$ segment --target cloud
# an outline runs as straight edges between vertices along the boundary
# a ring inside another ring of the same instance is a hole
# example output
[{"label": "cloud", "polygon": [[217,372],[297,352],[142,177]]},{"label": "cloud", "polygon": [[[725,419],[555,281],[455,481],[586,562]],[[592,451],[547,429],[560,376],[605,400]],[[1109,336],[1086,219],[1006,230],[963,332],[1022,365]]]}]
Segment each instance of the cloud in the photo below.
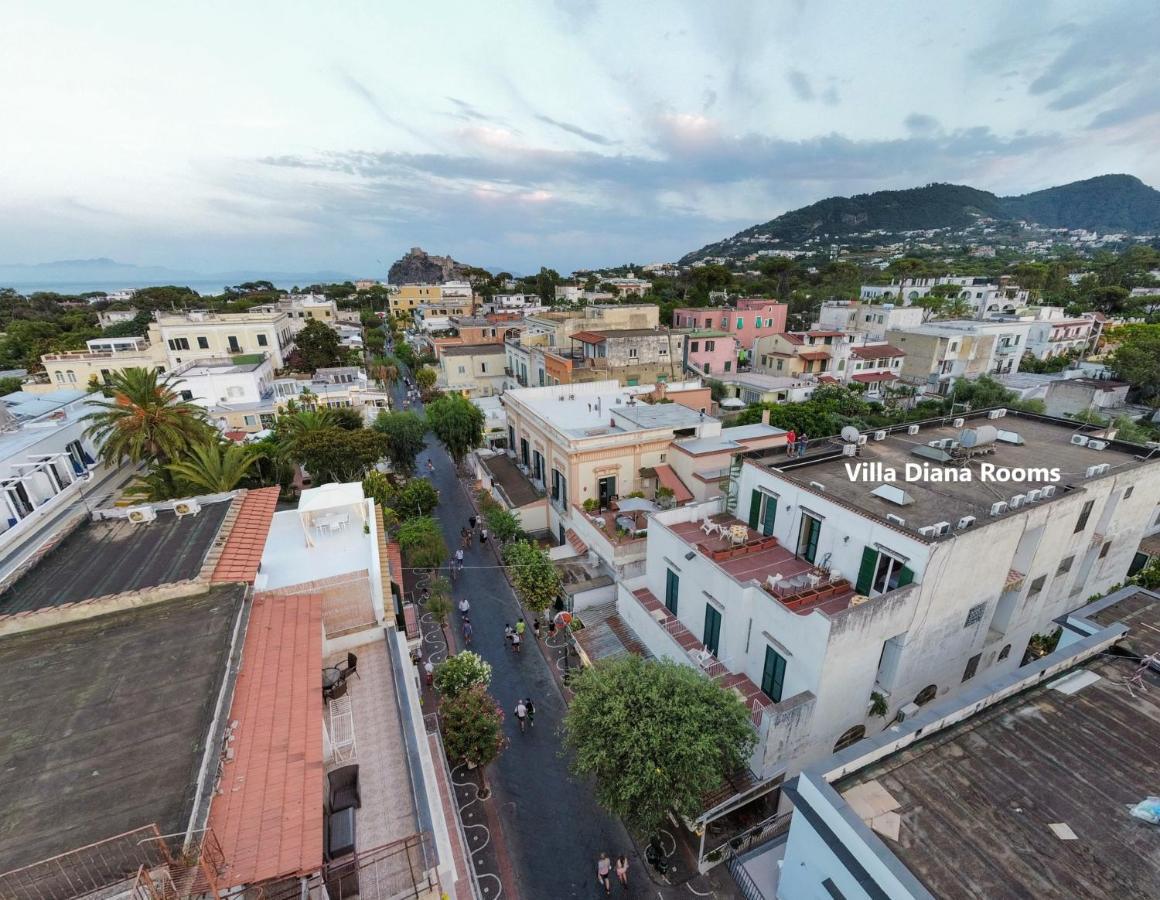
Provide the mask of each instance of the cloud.
[{"label": "cloud", "polygon": [[938,130],[940,126],[939,120],[930,115],[921,113],[910,113],[903,122],[908,131],[917,134],[928,134]]},{"label": "cloud", "polygon": [[814,98],[814,92],[810,80],[804,72],[794,69],[787,72],[786,79],[793,94],[800,100],[804,102],[811,102]]},{"label": "cloud", "polygon": [[582,138],[590,142],[603,146],[609,146],[615,144],[616,142],[602,135],[584,129],[576,125],[554,119],[542,114],[535,114],[536,119],[568,133]]},{"label": "cloud", "polygon": [[1106,109],[1095,116],[1088,125],[1089,130],[1125,125],[1143,118],[1160,116],[1160,87],[1154,86],[1134,94],[1126,101]]}]

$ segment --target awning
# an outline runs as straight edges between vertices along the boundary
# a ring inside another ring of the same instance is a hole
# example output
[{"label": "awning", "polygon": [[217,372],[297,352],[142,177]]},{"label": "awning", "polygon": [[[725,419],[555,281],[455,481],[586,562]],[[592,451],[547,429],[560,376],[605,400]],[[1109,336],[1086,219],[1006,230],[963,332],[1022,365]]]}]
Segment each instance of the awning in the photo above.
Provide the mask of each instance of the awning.
[{"label": "awning", "polygon": [[869,373],[857,373],[852,376],[852,380],[862,383],[873,383],[897,380],[898,376],[892,373],[886,372],[873,372]]},{"label": "awning", "polygon": [[831,354],[824,351],[804,351],[797,354],[798,359],[810,361],[816,361],[829,359]]},{"label": "awning", "polygon": [[662,486],[671,490],[677,503],[684,503],[693,499],[693,495],[680,479],[671,466],[664,464],[655,467],[656,476]]}]

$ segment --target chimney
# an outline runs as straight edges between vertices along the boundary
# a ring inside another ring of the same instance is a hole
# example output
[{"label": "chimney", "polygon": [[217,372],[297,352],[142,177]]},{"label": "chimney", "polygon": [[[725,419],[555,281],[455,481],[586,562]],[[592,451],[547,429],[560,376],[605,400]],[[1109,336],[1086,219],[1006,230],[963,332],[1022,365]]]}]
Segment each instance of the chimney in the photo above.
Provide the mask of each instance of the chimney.
[{"label": "chimney", "polygon": [[761,424],[768,426],[770,423],[770,410],[767,408],[762,410],[761,419]]}]

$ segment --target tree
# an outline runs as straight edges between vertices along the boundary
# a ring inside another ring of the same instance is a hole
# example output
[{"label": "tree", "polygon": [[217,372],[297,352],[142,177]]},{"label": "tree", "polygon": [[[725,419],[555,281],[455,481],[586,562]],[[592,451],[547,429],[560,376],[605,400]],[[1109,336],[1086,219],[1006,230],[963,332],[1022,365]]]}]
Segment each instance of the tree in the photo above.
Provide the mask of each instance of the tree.
[{"label": "tree", "polygon": [[426,420],[419,414],[408,411],[393,412],[383,411],[377,417],[372,427],[387,437],[387,456],[396,472],[406,475],[413,473],[417,455],[424,449],[427,426]]},{"label": "tree", "polygon": [[422,478],[413,478],[400,485],[393,487],[390,493],[390,505],[404,519],[419,516],[430,516],[439,502],[439,492],[429,480]]},{"label": "tree", "polygon": [[131,368],[111,374],[104,390],[106,399],[91,402],[98,408],[84,417],[89,424],[84,434],[101,445],[100,455],[107,462],[115,464],[127,459],[132,462],[152,461],[159,465],[181,458],[191,446],[204,440],[212,430],[201,407],[181,399],[174,389],[172,375],[161,376],[156,369]]},{"label": "tree", "polygon": [[491,665],[475,652],[463,651],[448,658],[436,667],[433,678],[435,686],[445,699],[457,696],[465,691],[477,687],[486,689],[490,682],[492,671]]},{"label": "tree", "polygon": [[355,431],[364,428],[366,424],[362,410],[354,407],[337,407],[328,409],[332,416],[332,420],[337,427],[347,430]]},{"label": "tree", "polygon": [[0,396],[4,396],[13,393],[21,391],[23,387],[23,380],[19,377],[7,377],[5,378],[0,378]]},{"label": "tree", "polygon": [[692,820],[700,813],[704,794],[720,787],[727,776],[745,767],[756,738],[746,706],[738,697],[688,666],[668,660],[654,662],[631,654],[580,671],[569,684],[575,694],[564,721],[564,744],[575,756],[572,768],[579,776],[596,776],[598,801],[640,835],[649,835],[662,825],[670,809]]},{"label": "tree", "polygon": [[438,569],[448,557],[447,547],[437,521],[429,516],[409,518],[401,524],[397,537],[404,556],[410,567],[422,569]]},{"label": "tree", "polygon": [[442,701],[439,714],[445,748],[450,758],[457,763],[464,762],[480,769],[482,786],[478,796],[485,798],[490,795],[486,779],[485,769],[498,755],[506,744],[503,728],[504,715],[496,700],[481,687],[476,687]]},{"label": "tree", "polygon": [[416,372],[415,377],[416,384],[422,392],[430,391],[435,385],[437,378],[437,374],[434,369],[427,367],[422,367]]},{"label": "tree", "polygon": [[431,429],[455,462],[459,466],[468,452],[481,445],[483,437],[484,413],[470,401],[460,394],[449,394],[439,398],[427,407],[427,420]]},{"label": "tree", "polygon": [[1124,326],[1115,330],[1115,338],[1120,344],[1111,354],[1108,364],[1119,378],[1131,384],[1142,400],[1154,406],[1160,396],[1160,324]]},{"label": "tree", "polygon": [[549,608],[559,595],[562,585],[559,571],[544,552],[531,542],[524,540],[508,544],[503,550],[503,559],[514,588],[524,604],[537,613],[542,613]]},{"label": "tree", "polygon": [[311,319],[295,337],[296,351],[296,367],[303,371],[313,372],[321,368],[333,367],[339,365],[341,357],[339,337],[333,329],[316,319]]},{"label": "tree", "polygon": [[301,433],[294,441],[292,454],[308,471],[316,484],[359,481],[386,455],[386,438],[372,429],[349,431],[333,426]]},{"label": "tree", "polygon": [[257,449],[219,440],[208,440],[190,447],[188,457],[170,464],[166,467],[179,484],[192,489],[191,493],[224,493],[233,490],[250,474],[262,452]]},{"label": "tree", "polygon": [[487,526],[493,537],[503,543],[511,541],[518,537],[522,531],[520,521],[513,513],[496,504],[484,510],[484,518]]},{"label": "tree", "polygon": [[451,599],[451,588],[446,578],[436,577],[432,581],[428,589],[428,596],[426,600],[426,609],[439,626],[445,645],[449,646],[446,631],[446,625],[452,610]]}]

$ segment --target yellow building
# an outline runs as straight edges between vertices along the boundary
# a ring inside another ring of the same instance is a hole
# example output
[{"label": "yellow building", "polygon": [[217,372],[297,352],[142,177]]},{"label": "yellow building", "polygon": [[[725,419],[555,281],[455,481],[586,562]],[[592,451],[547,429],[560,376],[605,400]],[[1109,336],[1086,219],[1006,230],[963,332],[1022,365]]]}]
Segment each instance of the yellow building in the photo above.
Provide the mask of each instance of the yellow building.
[{"label": "yellow building", "polygon": [[150,343],[164,348],[170,370],[195,359],[216,359],[242,354],[262,353],[271,357],[275,369],[284,368],[286,356],[294,349],[290,317],[284,311],[276,310],[239,313],[218,313],[202,311],[158,315],[149,330]]},{"label": "yellow building", "polygon": [[112,374],[131,368],[158,368],[163,372],[168,371],[166,355],[161,348],[150,344],[143,336],[111,339],[95,339],[87,342],[88,350],[47,354],[41,357],[47,376],[49,386],[54,390],[64,387],[86,388],[93,383],[105,383]]},{"label": "yellow building", "polygon": [[437,384],[442,390],[459,393],[470,398],[486,397],[501,393],[505,378],[504,370],[506,357],[504,345],[495,343],[485,344],[450,346],[443,350],[439,359],[439,375]]},{"label": "yellow building", "polygon": [[442,285],[424,284],[405,284],[398,287],[389,297],[389,308],[392,315],[404,314],[409,316],[413,310],[421,305],[430,304],[438,304],[442,299]]}]

